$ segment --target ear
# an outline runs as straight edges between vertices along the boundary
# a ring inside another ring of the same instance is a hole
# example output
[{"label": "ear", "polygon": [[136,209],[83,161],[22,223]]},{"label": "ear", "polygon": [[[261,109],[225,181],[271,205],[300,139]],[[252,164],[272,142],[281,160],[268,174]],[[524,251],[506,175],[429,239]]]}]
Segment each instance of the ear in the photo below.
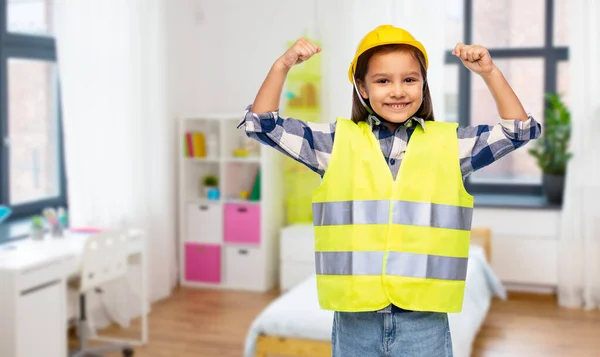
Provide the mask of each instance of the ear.
[{"label": "ear", "polygon": [[359,91],[363,99],[365,99],[365,100],[369,98],[368,92],[366,86],[365,86],[363,81],[356,81]]}]

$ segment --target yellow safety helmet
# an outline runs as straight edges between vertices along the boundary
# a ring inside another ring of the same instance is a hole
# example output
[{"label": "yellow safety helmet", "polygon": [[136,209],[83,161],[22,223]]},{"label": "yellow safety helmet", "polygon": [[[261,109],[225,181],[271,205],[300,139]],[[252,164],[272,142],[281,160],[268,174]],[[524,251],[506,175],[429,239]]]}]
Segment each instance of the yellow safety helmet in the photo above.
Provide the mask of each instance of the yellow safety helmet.
[{"label": "yellow safety helmet", "polygon": [[390,44],[406,44],[416,47],[424,55],[426,68],[428,68],[428,58],[427,53],[423,45],[418,41],[406,30],[389,25],[381,25],[376,28],[365,35],[359,44],[354,57],[349,68],[348,75],[350,82],[354,84],[354,73],[358,58],[362,54],[366,51],[374,47]]}]

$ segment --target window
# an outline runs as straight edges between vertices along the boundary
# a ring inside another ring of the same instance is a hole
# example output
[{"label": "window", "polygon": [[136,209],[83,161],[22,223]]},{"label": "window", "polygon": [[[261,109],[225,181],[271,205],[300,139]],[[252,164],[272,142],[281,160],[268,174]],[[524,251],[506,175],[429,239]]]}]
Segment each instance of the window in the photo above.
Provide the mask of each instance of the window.
[{"label": "window", "polygon": [[[495,123],[499,120],[494,100],[481,78],[468,70],[450,53],[457,42],[484,45],[519,97],[525,108],[542,126],[545,104],[544,93],[560,93],[568,104],[568,57],[566,20],[564,14],[566,10],[566,0],[533,0],[524,2],[519,0],[484,1],[464,0],[450,0],[446,3],[446,30],[445,34],[446,54],[445,116],[463,126]],[[540,195],[542,175],[534,159],[528,152],[529,144],[493,164],[472,174],[467,181],[467,189],[472,193],[504,193]]]},{"label": "window", "polygon": [[14,219],[40,213],[47,206],[66,206],[65,180],[56,57],[55,41],[52,35],[52,8],[53,0],[0,0],[0,180],[0,203],[12,207]]}]

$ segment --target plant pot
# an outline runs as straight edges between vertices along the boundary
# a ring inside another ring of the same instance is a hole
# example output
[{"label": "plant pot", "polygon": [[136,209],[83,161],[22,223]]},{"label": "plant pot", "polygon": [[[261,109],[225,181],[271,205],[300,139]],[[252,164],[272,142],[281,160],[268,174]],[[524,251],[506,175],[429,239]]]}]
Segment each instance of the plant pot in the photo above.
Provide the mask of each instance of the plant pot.
[{"label": "plant pot", "polygon": [[204,196],[208,198],[210,200],[219,200],[220,196],[220,193],[218,187],[214,186],[205,186],[204,189]]},{"label": "plant pot", "polygon": [[45,236],[45,230],[42,228],[38,228],[32,227],[30,230],[30,238],[33,240],[44,240]]},{"label": "plant pot", "polygon": [[564,185],[565,178],[564,175],[543,174],[543,189],[549,203],[557,204],[561,204],[563,199]]}]

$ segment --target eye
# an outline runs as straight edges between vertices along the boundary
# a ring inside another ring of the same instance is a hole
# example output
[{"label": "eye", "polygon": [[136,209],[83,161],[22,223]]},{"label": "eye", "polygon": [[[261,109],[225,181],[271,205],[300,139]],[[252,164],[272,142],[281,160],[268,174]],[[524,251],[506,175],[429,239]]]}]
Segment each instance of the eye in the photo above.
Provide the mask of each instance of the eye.
[{"label": "eye", "polygon": [[415,82],[419,81],[415,78],[408,78],[404,81],[410,82],[408,83]]},{"label": "eye", "polygon": [[376,83],[385,83],[390,82],[386,79],[380,79],[376,80]]}]

